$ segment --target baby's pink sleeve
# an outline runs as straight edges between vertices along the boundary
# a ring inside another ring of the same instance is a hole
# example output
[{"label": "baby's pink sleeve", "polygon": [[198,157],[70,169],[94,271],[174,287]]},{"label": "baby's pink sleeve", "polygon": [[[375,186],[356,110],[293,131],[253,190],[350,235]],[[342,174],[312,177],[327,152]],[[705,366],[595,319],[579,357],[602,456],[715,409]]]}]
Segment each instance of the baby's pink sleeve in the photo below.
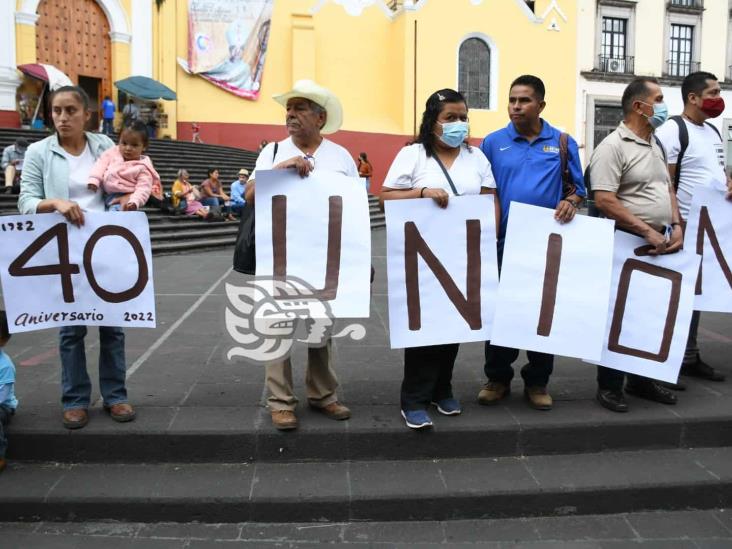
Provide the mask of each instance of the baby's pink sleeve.
[{"label": "baby's pink sleeve", "polygon": [[102,186],[105,174],[116,153],[116,146],[104,152],[97,160],[91,170],[89,175],[88,184],[96,186],[98,188]]},{"label": "baby's pink sleeve", "polygon": [[136,181],[135,189],[130,197],[129,201],[135,204],[139,210],[141,208],[146,204],[150,196],[153,184],[153,176],[147,168],[145,168],[140,171]]}]

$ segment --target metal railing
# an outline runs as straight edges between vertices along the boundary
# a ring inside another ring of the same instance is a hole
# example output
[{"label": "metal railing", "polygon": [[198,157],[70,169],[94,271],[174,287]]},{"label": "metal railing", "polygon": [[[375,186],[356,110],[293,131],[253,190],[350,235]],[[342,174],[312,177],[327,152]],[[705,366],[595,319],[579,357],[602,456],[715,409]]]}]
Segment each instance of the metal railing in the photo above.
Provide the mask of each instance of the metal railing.
[{"label": "metal railing", "polygon": [[703,0],[668,0],[668,6],[677,7],[694,8],[703,9]]},{"label": "metal railing", "polygon": [[611,56],[599,55],[598,60],[597,71],[605,73],[632,74],[634,73],[634,56]]},{"label": "metal railing", "polygon": [[677,60],[667,60],[666,66],[667,70],[665,76],[683,78],[689,74],[700,70],[700,62],[693,61],[684,63]]}]

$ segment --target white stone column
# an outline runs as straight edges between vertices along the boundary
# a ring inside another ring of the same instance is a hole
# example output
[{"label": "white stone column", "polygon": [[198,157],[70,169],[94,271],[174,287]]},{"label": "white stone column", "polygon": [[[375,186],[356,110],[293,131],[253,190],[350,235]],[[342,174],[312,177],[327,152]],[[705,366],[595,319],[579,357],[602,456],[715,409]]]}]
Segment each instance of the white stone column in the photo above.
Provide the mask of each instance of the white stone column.
[{"label": "white stone column", "polygon": [[5,111],[16,111],[16,89],[20,82],[16,68],[16,44],[15,21],[15,2],[7,1],[2,1],[0,4],[0,110]]},{"label": "white stone column", "polygon": [[153,38],[152,34],[153,18],[153,2],[150,0],[132,0],[131,19],[131,33],[132,37],[131,46],[131,71],[132,75],[138,75],[153,78]]}]

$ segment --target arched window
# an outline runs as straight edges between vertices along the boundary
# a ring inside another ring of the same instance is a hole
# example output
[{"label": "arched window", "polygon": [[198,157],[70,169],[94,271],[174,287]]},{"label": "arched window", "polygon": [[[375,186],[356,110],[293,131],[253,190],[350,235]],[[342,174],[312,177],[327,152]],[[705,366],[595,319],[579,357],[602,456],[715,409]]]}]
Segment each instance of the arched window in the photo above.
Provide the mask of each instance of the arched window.
[{"label": "arched window", "polygon": [[459,91],[466,97],[469,108],[490,109],[490,91],[491,53],[490,48],[484,40],[473,37],[465,40],[460,46],[458,64],[458,80]]}]

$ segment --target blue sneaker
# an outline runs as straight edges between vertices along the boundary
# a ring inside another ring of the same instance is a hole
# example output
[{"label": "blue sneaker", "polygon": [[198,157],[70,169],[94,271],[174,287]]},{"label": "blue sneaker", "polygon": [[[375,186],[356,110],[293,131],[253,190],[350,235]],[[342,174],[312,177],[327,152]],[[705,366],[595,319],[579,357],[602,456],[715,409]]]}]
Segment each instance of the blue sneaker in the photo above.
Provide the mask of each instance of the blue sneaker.
[{"label": "blue sneaker", "polygon": [[432,427],[433,423],[429,416],[425,410],[407,410],[409,411],[402,410],[401,414],[405,421],[407,426],[413,429],[423,429]]},{"label": "blue sneaker", "polygon": [[457,415],[461,414],[461,408],[460,404],[458,400],[454,398],[446,398],[448,399],[443,399],[437,402],[432,402],[431,404],[437,407],[438,412],[444,415],[450,416],[451,415]]}]

